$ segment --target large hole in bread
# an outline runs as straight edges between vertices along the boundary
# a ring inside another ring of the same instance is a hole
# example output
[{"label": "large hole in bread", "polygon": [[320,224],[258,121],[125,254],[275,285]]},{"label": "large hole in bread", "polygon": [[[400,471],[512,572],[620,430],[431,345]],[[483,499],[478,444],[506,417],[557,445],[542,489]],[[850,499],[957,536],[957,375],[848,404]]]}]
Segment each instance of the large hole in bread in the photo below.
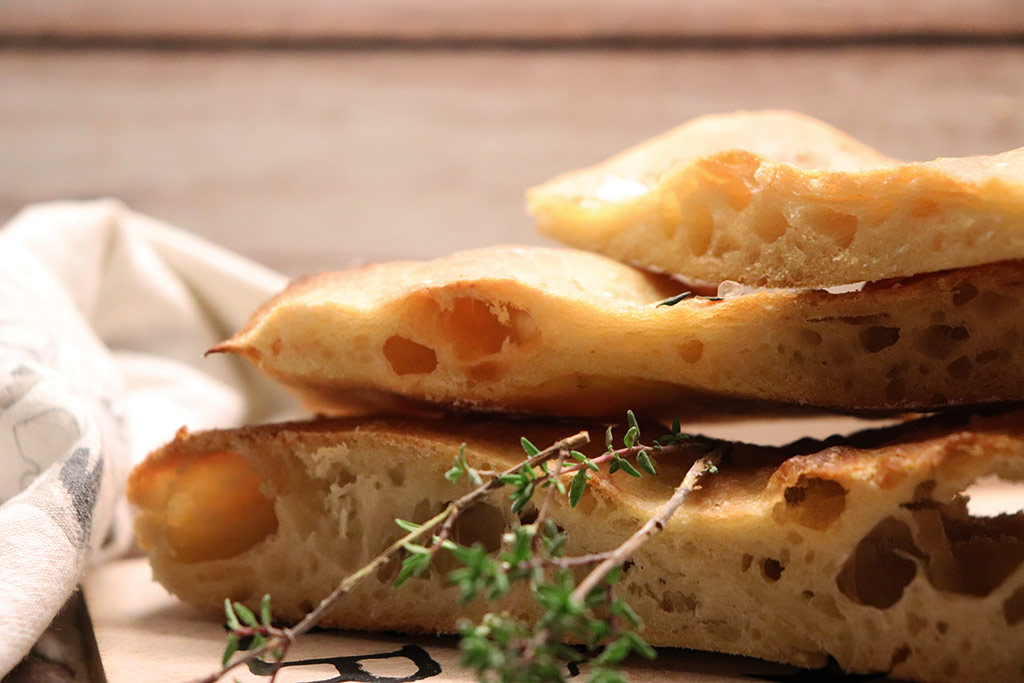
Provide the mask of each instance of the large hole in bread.
[{"label": "large hole in bread", "polygon": [[502,351],[507,340],[513,344],[522,344],[537,336],[539,329],[534,319],[524,310],[509,304],[495,304],[471,297],[457,297],[438,316],[443,335],[460,361],[473,362]]},{"label": "large hole in bread", "polygon": [[954,306],[959,307],[963,306],[971,302],[978,294],[978,290],[974,285],[968,282],[960,282],[953,289],[953,302]]},{"label": "large hole in bread", "polygon": [[[913,502],[902,506],[912,513],[913,528],[892,517],[883,520],[860,542],[837,576],[837,584],[843,594],[858,603],[883,608],[893,605],[902,597],[903,590],[914,578],[920,565],[929,583],[938,590],[950,593],[984,597],[1001,587],[1024,563],[1024,510],[1006,514],[1002,509],[992,517],[971,516],[966,496],[962,494],[945,504],[930,499],[930,487],[921,486]],[[1003,603],[1007,619],[1019,619],[1024,606],[1024,598],[1013,595]]]},{"label": "large hole in bread", "polygon": [[950,509],[927,508],[913,511],[919,527],[918,538],[926,554],[926,572],[929,582],[939,590],[966,595],[987,596],[1004,583],[1024,561],[1024,515],[1002,515],[994,517],[949,516]]},{"label": "large hole in bread", "polygon": [[457,358],[464,361],[471,361],[499,352],[511,331],[511,326],[501,321],[488,303],[478,299],[467,297],[459,297],[452,300],[451,307],[441,313],[441,320],[444,332]]},{"label": "large hole in bread", "polygon": [[505,531],[506,527],[504,516],[500,510],[493,506],[485,503],[480,503],[465,510],[460,514],[453,527],[452,537],[455,542],[469,547],[479,542],[489,552],[495,552],[500,548],[502,535]]},{"label": "large hole in bread", "polygon": [[876,353],[895,344],[899,339],[900,333],[900,329],[895,327],[879,326],[875,325],[862,329],[859,335],[860,346],[868,353]]},{"label": "large hole in bread", "polygon": [[821,208],[809,213],[807,219],[809,227],[817,232],[833,239],[839,248],[845,249],[849,247],[856,235],[859,223],[858,217],[849,213],[841,212],[826,208]]},{"label": "large hole in bread", "polygon": [[[453,526],[451,538],[454,542],[467,546],[480,543],[488,553],[496,553],[501,545],[501,539],[507,527],[504,515],[498,508],[486,503],[478,503],[460,513]],[[443,551],[436,556],[434,566],[440,573],[445,574],[462,566],[449,552]]]},{"label": "large hole in bread", "polygon": [[1015,572],[1024,560],[1024,515],[990,518],[973,518],[951,521],[945,527],[957,565],[961,573],[960,592],[980,596],[986,596],[1003,584],[1008,577]]},{"label": "large hole in bread", "polygon": [[896,604],[902,597],[904,591],[916,574],[917,564],[910,557],[919,557],[921,553],[914,543],[910,528],[903,522],[890,517],[878,523],[858,544],[854,551],[844,564],[836,579],[837,586],[843,595],[858,604],[884,609]]},{"label": "large hole in bread", "polygon": [[784,503],[778,504],[773,512],[775,519],[780,523],[793,522],[809,528],[821,531],[826,529],[841,516],[845,508],[847,491],[841,484],[829,479],[801,475],[795,485],[787,488],[784,493]]},{"label": "large hole in bread", "polygon": [[404,337],[396,335],[387,339],[383,346],[383,353],[393,372],[398,375],[417,374],[428,374],[434,371],[438,364],[436,353],[433,349]]},{"label": "large hole in bread", "polygon": [[760,220],[755,222],[752,228],[759,239],[766,243],[771,243],[777,240],[785,234],[791,227],[790,223],[782,212],[777,210],[765,212],[765,214]]},{"label": "large hole in bread", "polygon": [[976,482],[945,505],[924,497],[904,506],[912,512],[917,526],[917,544],[923,550],[926,573],[929,582],[939,590],[967,595],[987,596],[1004,584],[1024,562],[1024,512],[1021,508],[1021,486],[992,477],[986,477]]},{"label": "large hole in bread", "polygon": [[262,481],[243,456],[232,452],[212,452],[195,457],[173,482],[164,510],[167,542],[179,561],[191,563],[230,558],[242,553],[276,531],[278,525],[273,503],[261,490]]}]

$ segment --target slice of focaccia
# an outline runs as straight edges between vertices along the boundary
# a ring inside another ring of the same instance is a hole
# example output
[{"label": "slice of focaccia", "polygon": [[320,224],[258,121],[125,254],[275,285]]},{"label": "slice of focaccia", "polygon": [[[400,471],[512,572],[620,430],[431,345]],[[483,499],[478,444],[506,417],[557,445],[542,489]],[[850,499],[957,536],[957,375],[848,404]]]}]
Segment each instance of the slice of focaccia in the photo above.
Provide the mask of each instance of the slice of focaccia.
[{"label": "slice of focaccia", "polygon": [[1024,256],[1024,148],[989,157],[942,159],[924,163],[905,163],[884,156],[820,121],[791,112],[765,111],[709,116],[694,120],[593,167],[566,174],[529,191],[528,204],[541,232],[572,246],[597,251],[623,261],[713,283],[729,279],[748,284],[787,287],[816,287],[905,276]]},{"label": "slice of focaccia", "polygon": [[877,284],[855,292],[765,290],[717,301],[693,297],[660,307],[657,302],[679,292],[679,284],[591,253],[562,249],[498,247],[460,253],[431,262],[386,264],[299,280],[258,311],[243,330],[211,351],[239,353],[264,372],[296,390],[314,410],[334,414],[428,403],[487,411],[619,418],[627,408],[651,413],[661,408],[700,410],[723,399],[783,402],[855,411],[903,411],[1024,399],[1024,262],[1007,262]]},{"label": "slice of focaccia", "polygon": [[[641,634],[652,644],[742,654],[809,667],[822,666],[830,655],[847,671],[892,673],[893,677],[934,681],[1024,681],[1024,513],[987,518],[971,517],[961,492],[979,477],[991,474],[1024,481],[1024,411],[952,423],[952,418],[854,437],[859,446],[814,444],[775,449],[738,445],[657,535],[634,554],[617,589],[647,625]],[[542,445],[576,432],[579,426],[467,420],[381,419],[361,423],[348,418],[179,435],[131,473],[127,495],[138,510],[136,529],[139,543],[149,554],[156,579],[185,600],[217,612],[227,597],[253,605],[268,591],[279,618],[297,621],[339,582],[400,536],[393,519],[426,520],[467,489],[465,484],[453,487],[442,476],[464,441],[469,465],[498,471],[522,461],[521,434]],[[341,628],[438,633],[454,632],[459,617],[479,618],[485,610],[505,609],[526,620],[536,616],[531,598],[515,593],[499,605],[478,602],[456,607],[457,590],[444,579],[455,562],[443,551],[431,571],[393,591],[398,559],[358,585],[328,612],[322,624]],[[611,550],[637,529],[667,499],[701,449],[656,457],[657,477],[597,476],[575,510],[561,496],[554,499],[549,514],[568,533],[568,555]],[[503,532],[520,522],[498,492],[458,520],[455,539],[497,550]]]}]

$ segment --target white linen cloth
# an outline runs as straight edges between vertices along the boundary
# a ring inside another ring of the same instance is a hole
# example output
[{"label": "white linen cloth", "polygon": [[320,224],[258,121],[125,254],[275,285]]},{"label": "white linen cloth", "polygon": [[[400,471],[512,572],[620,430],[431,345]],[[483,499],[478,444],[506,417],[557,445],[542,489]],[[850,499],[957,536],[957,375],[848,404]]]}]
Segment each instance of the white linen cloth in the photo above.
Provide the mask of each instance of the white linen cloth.
[{"label": "white linen cloth", "polygon": [[288,413],[291,404],[281,391],[234,358],[202,356],[206,349],[241,327],[251,311],[285,285],[285,278],[192,235],[134,213],[112,199],[89,202],[55,202],[28,207],[0,230],[0,634],[0,678],[20,661],[67,599],[90,561],[125,547],[131,536],[123,495],[128,468],[186,424],[192,430],[276,419]]}]

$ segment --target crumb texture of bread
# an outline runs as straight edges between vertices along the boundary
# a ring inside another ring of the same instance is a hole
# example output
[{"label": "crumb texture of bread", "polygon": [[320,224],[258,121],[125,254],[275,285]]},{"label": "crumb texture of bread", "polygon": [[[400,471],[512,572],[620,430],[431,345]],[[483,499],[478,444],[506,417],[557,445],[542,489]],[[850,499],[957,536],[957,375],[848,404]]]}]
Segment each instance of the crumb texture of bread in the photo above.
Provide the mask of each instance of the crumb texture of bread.
[{"label": "crumb texture of bread", "polygon": [[[809,667],[822,666],[829,655],[850,672],[885,672],[901,680],[990,682],[1024,681],[1024,513],[987,518],[970,516],[962,493],[976,478],[993,474],[1008,480],[1024,481],[1024,412],[955,421],[951,418],[857,437],[858,445],[772,449],[737,445],[717,475],[708,477],[660,534],[638,550],[625,571],[618,590],[645,622],[644,637],[652,644],[736,653]],[[158,580],[185,600],[217,612],[226,597],[255,605],[263,593],[271,592],[276,615],[297,621],[340,581],[400,536],[393,519],[425,520],[463,491],[442,478],[461,442],[473,467],[500,469],[520,461],[519,435],[542,445],[574,432],[578,426],[453,419],[441,422],[407,418],[364,421],[337,419],[182,435],[150,456],[130,477],[129,498],[138,509],[137,532]],[[457,589],[444,580],[452,561],[443,552],[434,568],[395,591],[389,587],[399,568],[396,561],[359,585],[327,614],[325,626],[449,634],[460,617],[480,618],[485,602],[454,608]],[[629,535],[666,499],[698,453],[659,457],[657,477],[598,477],[575,510],[558,497],[550,514],[567,533],[570,555],[609,550]],[[497,550],[503,531],[520,522],[498,494],[459,520],[456,539]],[[229,552],[210,540],[222,532],[195,528],[204,526],[243,530]],[[528,599],[513,595],[500,606],[527,620],[534,616]],[[247,504],[224,504],[232,476],[245,482]],[[254,496],[253,476],[262,482]]]},{"label": "crumb texture of bread", "polygon": [[646,413],[672,405],[713,406],[742,401],[770,401],[853,411],[923,410],[1024,399],[1024,261],[1010,261],[870,284],[856,292],[761,290],[717,301],[693,296],[669,306],[657,303],[681,292],[681,284],[581,250],[494,246],[426,262],[384,264],[299,280],[258,311],[242,331],[212,350],[240,354],[265,373],[295,390],[314,411],[338,415],[429,405],[501,412],[618,418],[629,408]]},{"label": "crumb texture of bread", "polygon": [[732,280],[756,286],[789,287],[823,287],[951,269],[1024,256],[1024,148],[997,155],[910,163],[889,158],[820,121],[788,111],[764,111],[703,116],[589,168],[565,174],[528,191],[528,205],[541,232],[571,246],[600,252],[619,260],[711,283]]}]

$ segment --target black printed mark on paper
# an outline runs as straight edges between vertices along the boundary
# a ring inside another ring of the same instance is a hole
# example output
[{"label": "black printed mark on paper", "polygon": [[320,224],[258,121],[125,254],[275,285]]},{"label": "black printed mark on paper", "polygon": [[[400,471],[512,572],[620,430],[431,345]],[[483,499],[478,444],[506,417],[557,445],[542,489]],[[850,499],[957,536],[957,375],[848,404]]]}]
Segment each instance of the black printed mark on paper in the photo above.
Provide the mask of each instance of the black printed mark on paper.
[{"label": "black printed mark on paper", "polygon": [[[307,659],[284,662],[281,667],[298,667],[320,665],[332,665],[339,675],[335,677],[304,682],[305,683],[404,683],[423,680],[439,675],[442,670],[440,664],[430,657],[426,650],[416,645],[405,645],[401,649],[391,652],[363,655]],[[409,659],[418,669],[413,674],[403,677],[378,676],[363,669],[361,662],[369,660],[384,660],[397,658]],[[257,659],[248,663],[249,670],[252,674],[260,676],[271,676],[275,666],[271,663]]]},{"label": "black printed mark on paper", "polygon": [[797,670],[791,673],[767,674],[747,674],[743,677],[757,680],[775,683],[858,683],[877,682],[881,683],[889,679],[883,674],[847,674],[841,671],[835,661],[831,660],[826,668],[813,670],[803,669]]},{"label": "black printed mark on paper", "polygon": [[[320,665],[333,665],[340,676],[304,682],[308,683],[403,683],[427,679],[439,675],[442,671],[440,664],[431,658],[424,648],[413,645],[405,645],[402,649],[391,652],[352,656],[298,660],[282,663],[281,668]],[[408,659],[418,668],[412,676],[400,677],[377,676],[364,670],[359,662],[366,660],[404,658]],[[262,676],[272,676],[274,664],[257,659],[247,663],[251,674]],[[582,673],[577,662],[567,662],[568,678],[577,677]]]}]

